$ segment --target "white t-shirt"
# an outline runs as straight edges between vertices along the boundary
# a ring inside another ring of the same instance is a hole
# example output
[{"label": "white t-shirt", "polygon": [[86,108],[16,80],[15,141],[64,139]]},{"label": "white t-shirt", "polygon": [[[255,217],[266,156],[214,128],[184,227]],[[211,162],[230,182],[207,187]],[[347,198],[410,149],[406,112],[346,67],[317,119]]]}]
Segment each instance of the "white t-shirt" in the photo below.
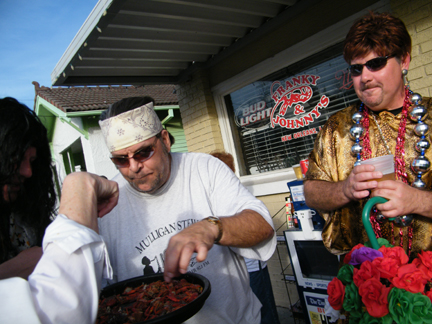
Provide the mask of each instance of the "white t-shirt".
[{"label": "white t-shirt", "polygon": [[106,248],[101,236],[92,230],[69,219],[62,215],[58,215],[54,221],[48,227],[44,236],[43,247],[44,252],[42,257],[28,281],[18,277],[0,280],[0,320],[1,324],[34,323],[93,323],[97,315],[99,296],[102,275],[109,278],[112,274]]},{"label": "white t-shirt", "polygon": [[[119,202],[112,212],[100,220],[100,232],[107,244],[115,279],[119,281],[138,276],[164,271],[164,253],[170,238],[188,226],[209,216],[230,216],[247,208],[260,213],[273,228],[273,223],[270,215],[264,204],[253,196],[240,182],[233,172],[221,161],[207,154],[197,153],[172,153],[172,163],[170,180],[155,194],[140,193],[131,187],[120,174],[113,179],[119,183],[120,193]],[[188,272],[201,274],[211,281],[211,293],[203,308],[186,323],[212,324],[230,323],[237,324],[251,324],[260,322],[260,303],[251,290],[249,284],[249,277],[243,257],[266,260],[273,255],[276,245],[276,235],[272,238],[252,248],[232,248],[216,245],[210,250],[207,259],[203,262],[197,262],[194,254],[189,267]]]},{"label": "white t-shirt", "polygon": [[263,261],[252,259],[245,258],[247,269],[249,273],[258,271],[265,268],[267,265],[268,264],[264,261]]}]

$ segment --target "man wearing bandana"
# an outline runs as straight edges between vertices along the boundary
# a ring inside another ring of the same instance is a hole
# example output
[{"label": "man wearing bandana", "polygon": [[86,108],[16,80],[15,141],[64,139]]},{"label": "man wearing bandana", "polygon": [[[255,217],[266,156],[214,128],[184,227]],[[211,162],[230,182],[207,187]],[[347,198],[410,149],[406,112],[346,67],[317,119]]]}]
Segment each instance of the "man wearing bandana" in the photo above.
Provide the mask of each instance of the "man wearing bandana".
[{"label": "man wearing bandana", "polygon": [[113,162],[121,173],[113,179],[119,184],[120,195],[117,207],[106,217],[100,220],[100,232],[106,242],[114,272],[114,282],[142,275],[144,271],[164,272],[165,281],[187,272],[201,274],[211,281],[211,293],[203,308],[186,323],[260,323],[260,303],[250,288],[248,273],[243,257],[266,260],[275,252],[276,240],[272,220],[266,207],[243,186],[235,175],[222,161],[207,154],[197,153],[171,153],[172,138],[162,125],[153,108],[153,102],[151,98],[126,98],[112,105],[100,124]]},{"label": "man wearing bandana", "polygon": [[[375,234],[388,240],[391,244],[402,246],[406,252],[412,256],[422,250],[432,250],[432,195],[430,191],[432,186],[431,172],[429,167],[432,154],[429,144],[430,137],[427,131],[432,122],[431,100],[411,92],[406,78],[411,60],[411,38],[402,21],[386,13],[380,14],[370,13],[356,22],[351,28],[346,38],[344,46],[344,57],[350,66],[350,72],[355,90],[360,102],[333,115],[327,122],[316,139],[315,146],[309,157],[309,166],[304,186],[307,205],[320,211],[326,221],[322,236],[325,245],[333,254],[346,254],[357,244],[369,241],[362,223],[361,212],[369,197],[378,196],[386,198],[387,202],[376,205],[377,210],[371,217]],[[394,154],[396,180],[376,181],[384,176],[370,165],[361,164],[361,161],[389,154]],[[390,217],[396,217],[396,223],[385,221]],[[410,214],[413,220],[409,222]],[[356,124],[357,130],[352,127]]]}]

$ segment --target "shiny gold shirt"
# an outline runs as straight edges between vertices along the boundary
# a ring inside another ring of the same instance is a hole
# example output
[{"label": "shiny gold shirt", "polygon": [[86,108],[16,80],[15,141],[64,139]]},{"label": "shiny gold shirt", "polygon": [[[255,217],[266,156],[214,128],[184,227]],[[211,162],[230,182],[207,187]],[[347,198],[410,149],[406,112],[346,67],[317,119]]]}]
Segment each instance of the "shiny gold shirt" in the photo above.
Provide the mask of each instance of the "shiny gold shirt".
[{"label": "shiny gold shirt", "polygon": [[[309,166],[306,179],[336,182],[345,180],[353,168],[356,158],[351,153],[351,147],[355,142],[350,138],[349,131],[353,124],[352,117],[353,113],[358,110],[359,103],[338,112],[331,116],[322,129],[316,139],[314,148],[309,157]],[[364,199],[360,201],[353,201],[344,208],[330,212],[319,211],[326,221],[322,234],[324,244],[333,254],[343,254],[349,252],[354,245],[369,241],[362,223],[361,214],[364,205],[368,199]],[[422,250],[432,250],[432,219],[416,215],[413,224],[413,233],[412,252],[418,252]],[[375,115],[391,153],[395,154],[396,141],[401,114],[394,116],[391,112],[383,111]],[[415,144],[420,138],[414,134],[414,128],[417,123],[413,122],[408,117],[406,126],[405,143],[405,160],[408,183],[412,183],[416,176],[410,168],[411,161],[420,154],[415,149]],[[369,116],[369,133],[372,158],[388,154],[387,150],[370,111]],[[391,236],[394,236],[395,244],[399,245],[400,241],[399,228],[395,226],[392,235],[391,224],[381,225],[382,236],[392,242]],[[428,108],[428,114],[425,120],[432,132],[432,98],[423,98],[422,104]],[[430,169],[421,177],[426,185],[426,190],[431,190],[432,186],[431,170]],[[407,228],[403,228],[403,245],[407,252],[408,246]],[[426,150],[425,156],[432,162],[432,147]],[[426,138],[431,141],[429,133]]]}]

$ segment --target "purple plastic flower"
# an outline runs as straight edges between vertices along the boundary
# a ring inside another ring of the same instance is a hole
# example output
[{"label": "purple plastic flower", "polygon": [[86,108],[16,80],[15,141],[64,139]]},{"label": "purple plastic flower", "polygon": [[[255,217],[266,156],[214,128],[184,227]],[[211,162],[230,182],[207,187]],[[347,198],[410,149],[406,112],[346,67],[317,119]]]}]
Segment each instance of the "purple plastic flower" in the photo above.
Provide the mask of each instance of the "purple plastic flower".
[{"label": "purple plastic flower", "polygon": [[362,264],[364,261],[368,260],[372,262],[375,258],[379,257],[383,257],[383,253],[379,251],[372,248],[366,247],[361,247],[361,248],[354,250],[351,255],[351,259],[349,263],[350,264],[355,266],[356,265]]}]

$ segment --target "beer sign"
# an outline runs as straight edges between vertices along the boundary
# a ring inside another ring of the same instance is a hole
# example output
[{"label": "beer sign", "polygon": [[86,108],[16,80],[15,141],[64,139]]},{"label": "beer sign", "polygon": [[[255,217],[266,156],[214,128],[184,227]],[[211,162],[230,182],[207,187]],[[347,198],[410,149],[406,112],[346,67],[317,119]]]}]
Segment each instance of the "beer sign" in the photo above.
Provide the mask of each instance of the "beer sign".
[{"label": "beer sign", "polygon": [[266,97],[268,98],[268,94],[267,96],[258,96],[251,98],[240,105],[235,111],[235,120],[238,127],[245,128],[258,128],[263,126],[269,124],[270,119],[270,112],[272,108],[267,106]]}]

